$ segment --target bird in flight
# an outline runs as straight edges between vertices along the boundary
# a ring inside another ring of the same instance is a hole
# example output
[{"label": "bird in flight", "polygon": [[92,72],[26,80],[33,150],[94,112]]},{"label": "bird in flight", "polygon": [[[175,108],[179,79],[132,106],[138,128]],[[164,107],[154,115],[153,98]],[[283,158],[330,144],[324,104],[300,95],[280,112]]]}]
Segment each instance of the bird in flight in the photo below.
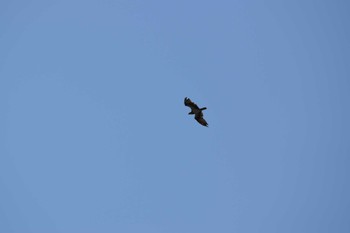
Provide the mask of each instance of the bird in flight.
[{"label": "bird in flight", "polygon": [[203,115],[202,111],[208,108],[205,107],[201,108],[200,108],[193,102],[189,99],[190,98],[185,97],[184,102],[185,106],[187,106],[191,108],[191,112],[187,113],[191,115],[193,114],[195,115],[194,119],[202,125],[208,127],[208,123],[206,121],[203,117]]}]

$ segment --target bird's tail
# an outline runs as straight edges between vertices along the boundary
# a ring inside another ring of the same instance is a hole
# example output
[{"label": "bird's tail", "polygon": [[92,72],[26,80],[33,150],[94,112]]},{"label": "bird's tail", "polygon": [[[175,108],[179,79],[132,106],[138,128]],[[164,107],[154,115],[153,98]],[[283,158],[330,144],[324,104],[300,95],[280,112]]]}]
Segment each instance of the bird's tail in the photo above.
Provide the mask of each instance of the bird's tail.
[{"label": "bird's tail", "polygon": [[204,107],[199,110],[206,110],[208,108]]}]

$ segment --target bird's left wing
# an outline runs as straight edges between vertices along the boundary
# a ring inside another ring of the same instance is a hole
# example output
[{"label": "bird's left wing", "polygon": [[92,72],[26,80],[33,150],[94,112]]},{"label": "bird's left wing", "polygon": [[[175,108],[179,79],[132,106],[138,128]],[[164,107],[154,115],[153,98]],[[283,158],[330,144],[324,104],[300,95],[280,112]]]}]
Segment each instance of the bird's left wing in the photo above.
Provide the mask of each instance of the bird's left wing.
[{"label": "bird's left wing", "polygon": [[195,116],[195,118],[197,121],[198,122],[202,125],[208,127],[208,124],[205,119],[201,116]]}]

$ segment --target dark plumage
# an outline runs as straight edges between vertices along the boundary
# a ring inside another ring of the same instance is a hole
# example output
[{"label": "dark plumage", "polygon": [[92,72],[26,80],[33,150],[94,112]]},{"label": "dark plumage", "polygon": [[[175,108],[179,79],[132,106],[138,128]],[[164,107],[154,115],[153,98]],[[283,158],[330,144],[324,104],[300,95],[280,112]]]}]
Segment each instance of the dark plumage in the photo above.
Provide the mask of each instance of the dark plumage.
[{"label": "dark plumage", "polygon": [[184,102],[185,106],[187,106],[191,108],[191,112],[187,113],[189,114],[193,114],[195,115],[195,119],[202,125],[208,127],[208,123],[206,121],[203,117],[203,110],[207,109],[206,107],[200,108],[193,102],[189,99],[190,98],[185,97]]}]

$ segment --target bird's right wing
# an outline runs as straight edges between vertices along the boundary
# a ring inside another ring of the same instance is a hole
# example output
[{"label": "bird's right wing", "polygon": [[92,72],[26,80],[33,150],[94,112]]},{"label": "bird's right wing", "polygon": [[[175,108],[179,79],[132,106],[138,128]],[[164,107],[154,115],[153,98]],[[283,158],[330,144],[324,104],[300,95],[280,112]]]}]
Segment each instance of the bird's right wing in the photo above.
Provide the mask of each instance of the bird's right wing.
[{"label": "bird's right wing", "polygon": [[185,97],[184,102],[185,106],[187,106],[191,108],[192,109],[199,109],[199,107],[193,102],[189,99],[190,98]]}]

